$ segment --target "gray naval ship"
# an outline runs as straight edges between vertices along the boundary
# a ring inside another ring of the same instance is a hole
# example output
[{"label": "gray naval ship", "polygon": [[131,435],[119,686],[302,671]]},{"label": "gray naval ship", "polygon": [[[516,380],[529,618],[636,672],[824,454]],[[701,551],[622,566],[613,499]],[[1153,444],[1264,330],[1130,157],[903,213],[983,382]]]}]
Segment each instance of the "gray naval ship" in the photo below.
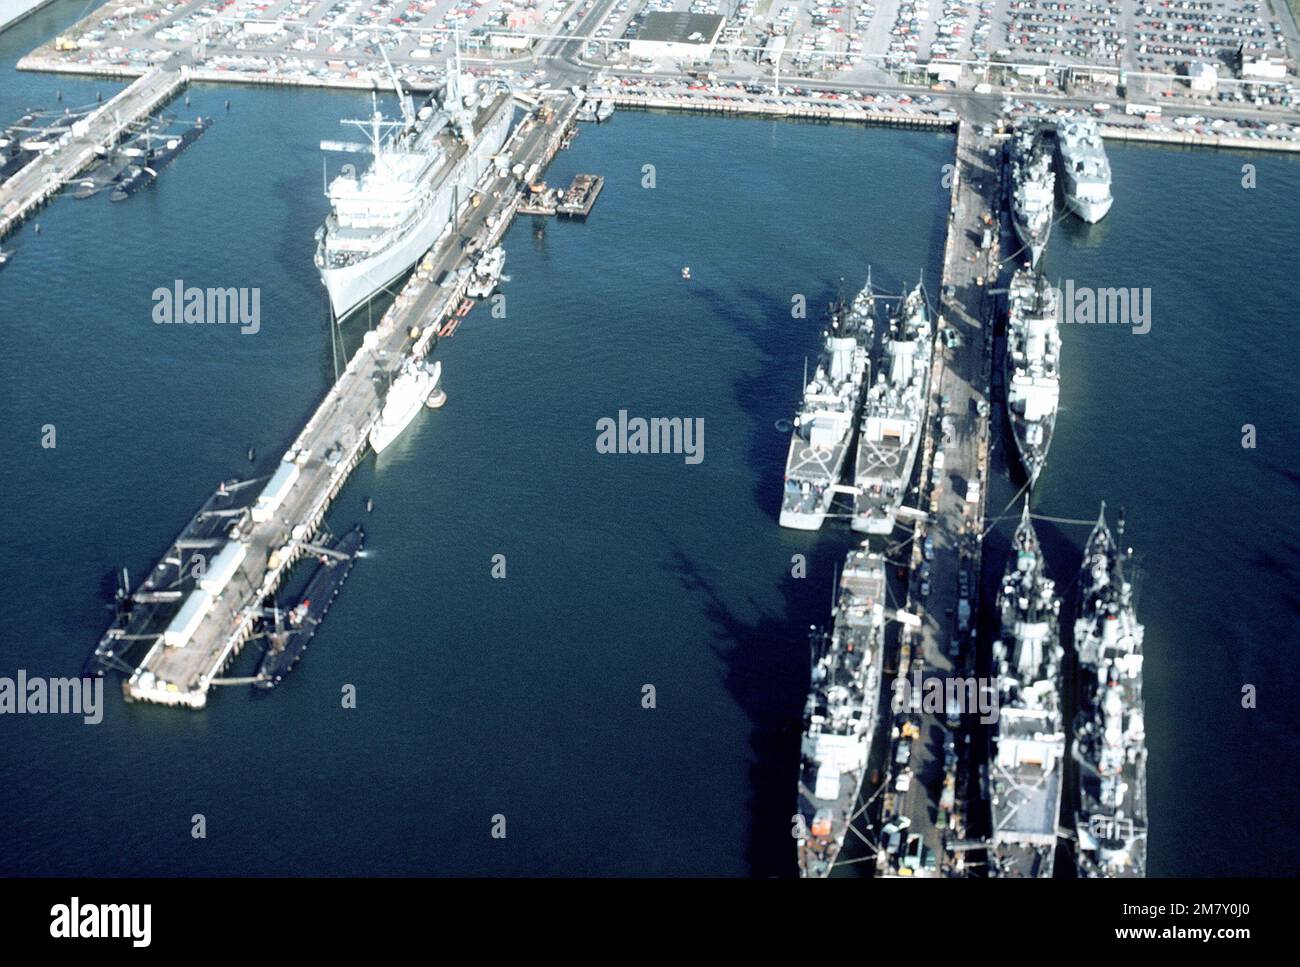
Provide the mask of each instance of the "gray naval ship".
[{"label": "gray naval ship", "polygon": [[911,477],[926,414],[933,345],[931,322],[923,288],[919,282],[893,315],[883,341],[882,362],[863,409],[855,470],[855,498],[852,529],[867,534],[888,535],[893,529],[896,513],[902,502]]},{"label": "gray naval ship", "polygon": [[802,877],[818,878],[827,876],[840,853],[862,786],[879,710],[886,586],[883,556],[863,549],[849,552],[841,574],[831,634],[813,632],[811,685],[804,714],[798,794],[803,836],[798,841],[798,860]]},{"label": "gray naval ship", "polygon": [[872,326],[871,316],[851,308],[839,296],[828,310],[829,322],[824,334],[825,342],[812,379],[807,380],[799,412],[794,420],[784,479],[780,526],[803,530],[819,530],[829,510],[842,472],[868,373]]},{"label": "gray naval ship", "polygon": [[1132,588],[1123,567],[1131,553],[1120,548],[1125,523],[1121,512],[1114,538],[1105,521],[1105,504],[1087,542],[1080,579],[1080,607],[1074,630],[1079,680],[1079,710],[1074,727],[1074,757],[1078,764],[1077,865],[1081,877],[1145,877],[1147,829],[1146,764],[1142,678],[1144,628],[1136,619]]},{"label": "gray naval ship", "polygon": [[1047,245],[1051,233],[1055,211],[1055,177],[1052,167],[1052,155],[1038,126],[1026,125],[1018,130],[1008,143],[1010,178],[1008,184],[1009,202],[1014,230],[1023,247],[1031,268],[1036,267]]},{"label": "gray naval ship", "polygon": [[1018,452],[1032,488],[1045,463],[1053,436],[1060,395],[1060,363],[1061,341],[1058,324],[1059,296],[1043,276],[1018,269],[1010,282],[1005,365],[1007,382],[1006,405]]},{"label": "gray naval ship", "polygon": [[1054,582],[1046,575],[1044,558],[1031,521],[1027,499],[1021,521],[1016,529],[998,598],[1002,632],[993,650],[999,689],[999,714],[993,730],[989,777],[992,829],[989,868],[990,877],[1052,877],[1063,781],[1065,742],[1061,696],[1062,649],[1058,629],[1060,601]]},{"label": "gray naval ship", "polygon": [[1086,222],[1095,223],[1105,217],[1112,206],[1111,171],[1102,139],[1095,121],[1086,117],[1061,119],[1056,126],[1057,160],[1067,207]]}]

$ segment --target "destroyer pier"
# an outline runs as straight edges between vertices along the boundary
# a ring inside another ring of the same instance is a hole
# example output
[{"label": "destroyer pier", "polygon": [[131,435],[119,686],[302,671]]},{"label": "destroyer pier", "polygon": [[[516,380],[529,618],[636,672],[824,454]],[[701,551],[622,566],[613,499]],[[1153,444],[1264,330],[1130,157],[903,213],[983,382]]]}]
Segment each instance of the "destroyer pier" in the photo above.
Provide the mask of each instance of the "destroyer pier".
[{"label": "destroyer pier", "polygon": [[[929,522],[915,525],[909,549],[913,571],[905,610],[920,619],[903,627],[893,666],[898,677],[969,677],[975,675],[975,608],[979,593],[982,532],[988,488],[989,404],[994,319],[988,289],[996,278],[998,245],[981,248],[987,217],[996,222],[1000,155],[988,156],[996,141],[978,136],[970,123],[962,122],[958,134],[926,429],[922,443],[919,491]],[[928,875],[960,873],[966,866],[970,820],[968,807],[982,763],[977,739],[964,736],[984,730],[974,713],[960,715],[960,726],[942,714],[923,716],[920,730],[900,728],[910,710],[894,708],[893,725],[900,727],[889,748],[887,771],[879,800],[877,875]],[[935,870],[903,865],[883,848],[882,827],[906,817],[909,829],[938,861]],[[931,592],[922,600],[915,575],[923,560],[928,560]],[[934,453],[940,447],[945,455],[941,470],[935,468]],[[912,745],[905,757],[897,750],[900,742]],[[949,736],[954,755],[945,755]],[[910,782],[897,782],[905,770]]]},{"label": "destroyer pier", "polygon": [[[223,484],[200,510],[134,594],[91,657],[89,671],[130,670],[123,687],[127,698],[202,709],[209,690],[252,633],[263,611],[262,602],[276,591],[299,556],[317,550],[311,542],[330,504],[369,449],[368,435],[382,408],[381,388],[408,357],[426,355],[443,320],[461,304],[468,276],[466,239],[474,238],[478,248],[496,244],[511,223],[521,197],[515,176],[501,167],[488,172],[461,209],[455,230],[424,258],[412,278],[348,364],[269,478]],[[566,95],[531,112],[517,127],[502,152],[529,171],[539,171],[551,162],[576,114],[578,100]],[[138,649],[147,649],[134,668],[128,659]],[[202,567],[193,566],[202,553]]]}]

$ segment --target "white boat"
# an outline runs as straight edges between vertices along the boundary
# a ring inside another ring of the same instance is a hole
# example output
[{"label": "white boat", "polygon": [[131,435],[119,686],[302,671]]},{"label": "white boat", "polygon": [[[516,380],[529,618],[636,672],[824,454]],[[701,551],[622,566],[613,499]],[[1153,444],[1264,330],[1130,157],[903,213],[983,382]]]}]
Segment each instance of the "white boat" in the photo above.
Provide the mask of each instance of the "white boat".
[{"label": "white boat", "polygon": [[441,362],[436,360],[431,368],[419,362],[407,363],[389,388],[380,417],[370,431],[369,442],[377,454],[381,452],[398,437],[424,406],[436,386],[441,374]]},{"label": "white boat", "polygon": [[466,287],[466,295],[470,298],[485,298],[492,294],[502,277],[506,254],[503,247],[497,246],[483,254],[474,267],[472,275]]},{"label": "white boat", "polygon": [[595,117],[597,122],[601,123],[610,119],[615,111],[615,102],[611,99],[605,99],[600,101],[597,107]]}]

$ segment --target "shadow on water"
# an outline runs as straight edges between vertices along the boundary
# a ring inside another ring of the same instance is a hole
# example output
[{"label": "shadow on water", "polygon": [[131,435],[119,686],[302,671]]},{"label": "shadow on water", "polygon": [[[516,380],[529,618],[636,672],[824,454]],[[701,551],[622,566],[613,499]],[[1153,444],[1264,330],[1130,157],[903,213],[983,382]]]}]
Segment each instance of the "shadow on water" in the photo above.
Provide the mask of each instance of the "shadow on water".
[{"label": "shadow on water", "polygon": [[[708,601],[703,613],[715,629],[711,646],[723,668],[726,687],[752,724],[751,747],[753,757],[748,784],[751,820],[748,832],[747,856],[752,877],[797,876],[792,817],[796,813],[800,732],[810,667],[806,638],[809,624],[825,622],[831,586],[827,580],[825,596],[809,593],[810,578],[800,581],[788,576],[781,588],[785,614],[764,613],[753,623],[739,618],[727,604],[715,585],[697,569],[693,560],[677,545],[668,566],[686,591],[703,593]],[[809,575],[831,575],[839,555],[837,542],[825,541],[809,555]]]}]

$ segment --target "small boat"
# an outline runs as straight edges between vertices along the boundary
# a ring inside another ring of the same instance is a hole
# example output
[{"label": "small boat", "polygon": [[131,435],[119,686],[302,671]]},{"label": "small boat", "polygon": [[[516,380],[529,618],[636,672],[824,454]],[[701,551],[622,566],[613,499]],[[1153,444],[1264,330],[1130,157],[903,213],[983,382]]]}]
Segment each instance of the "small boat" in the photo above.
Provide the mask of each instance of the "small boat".
[{"label": "small boat", "polygon": [[447,400],[447,396],[444,390],[440,388],[435,388],[426,401],[426,406],[431,409],[437,409],[442,407]]},{"label": "small boat", "polygon": [[6,252],[0,248],[0,267],[3,267],[7,263],[10,258],[12,254],[11,252]]},{"label": "small boat", "polygon": [[689,266],[683,268],[681,272],[681,276],[683,280],[691,280],[691,271]]},{"label": "small boat", "polygon": [[615,102],[611,99],[605,99],[600,101],[596,109],[595,119],[599,124],[609,120],[615,112]]}]

